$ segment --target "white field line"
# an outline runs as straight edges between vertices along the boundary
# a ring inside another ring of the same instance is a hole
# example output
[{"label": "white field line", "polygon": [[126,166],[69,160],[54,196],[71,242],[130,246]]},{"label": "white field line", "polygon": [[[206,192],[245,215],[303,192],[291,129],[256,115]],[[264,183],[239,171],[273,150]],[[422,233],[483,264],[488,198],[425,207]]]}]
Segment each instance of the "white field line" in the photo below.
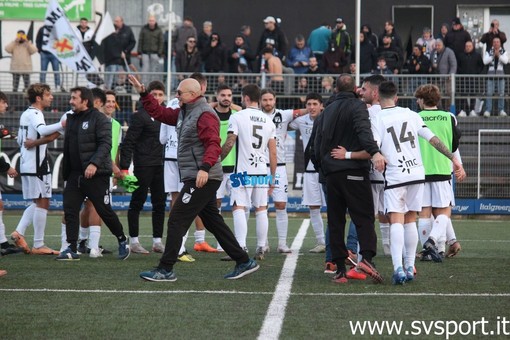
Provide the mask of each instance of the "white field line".
[{"label": "white field line", "polygon": [[[144,295],[148,294],[163,295],[196,294],[239,295],[273,295],[275,292],[236,291],[236,290],[147,290],[102,290],[98,289],[94,290],[62,289],[32,288],[0,288],[0,292],[23,293],[62,293],[85,294],[123,294]],[[510,297],[510,293],[436,293],[432,292],[422,293],[408,293],[368,292],[366,293],[290,293],[289,296],[297,296],[312,297],[316,296],[333,297],[337,296],[342,297],[386,297],[390,296],[407,297],[463,297],[461,298],[470,297],[474,298],[483,297]]]},{"label": "white field line", "polygon": [[291,246],[292,253],[288,254],[283,266],[280,277],[261,329],[259,333],[258,339],[262,340],[273,339],[277,340],[281,332],[286,308],[291,292],[291,290],[300,250],[310,224],[310,219],[304,219],[300,228]]}]

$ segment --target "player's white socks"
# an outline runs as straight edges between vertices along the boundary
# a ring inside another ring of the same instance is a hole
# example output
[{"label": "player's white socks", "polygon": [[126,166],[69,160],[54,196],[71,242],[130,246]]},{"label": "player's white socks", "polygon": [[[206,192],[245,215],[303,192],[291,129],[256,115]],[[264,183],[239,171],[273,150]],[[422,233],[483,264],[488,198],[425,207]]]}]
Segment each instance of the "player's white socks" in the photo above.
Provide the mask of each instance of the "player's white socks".
[{"label": "player's white socks", "polygon": [[87,229],[89,229],[88,247],[92,249],[99,249],[99,243],[101,232],[101,227],[96,225],[95,226],[91,226]]},{"label": "player's white socks", "polygon": [[323,245],[325,244],[324,227],[322,217],[320,211],[320,209],[310,209],[310,221],[312,225],[316,238],[318,244],[322,244]]},{"label": "player's white socks", "polygon": [[256,211],[255,215],[256,217],[256,227],[257,243],[257,247],[266,247],[268,240],[268,228],[269,224],[267,210],[264,210],[260,211]]},{"label": "player's white socks", "polygon": [[276,209],[276,225],[278,237],[278,242],[279,246],[287,245],[288,222],[288,214],[286,209]]},{"label": "player's white socks", "polygon": [[47,210],[43,208],[35,207],[33,216],[34,238],[34,248],[39,248],[44,246],[44,236],[47,218]]},{"label": "player's white socks", "polygon": [[384,245],[389,245],[390,243],[390,224],[388,223],[380,223],[380,227],[382,243]]},{"label": "player's white socks", "polygon": [[5,234],[5,225],[3,221],[3,211],[0,211],[0,243],[8,242]]},{"label": "player's white socks", "polygon": [[205,230],[195,230],[194,234],[195,242],[196,243],[203,243],[205,240]]},{"label": "player's white socks", "polygon": [[130,244],[134,244],[139,243],[139,237],[130,237]]},{"label": "player's white socks", "polygon": [[417,244],[418,246],[418,234],[416,224],[416,222],[410,222],[412,223],[407,223],[403,225],[404,231],[404,242],[405,246],[404,261],[405,267],[404,269],[410,266],[414,267],[415,263]]},{"label": "player's white socks", "polygon": [[248,223],[250,216],[250,210],[251,209],[245,208],[245,218],[247,222]]},{"label": "player's white socks", "polygon": [[446,215],[442,214],[437,216],[433,223],[431,233],[430,231],[429,238],[431,238],[436,244],[437,247],[440,240],[441,240],[442,236],[446,234],[446,230],[449,218]]},{"label": "player's white socks", "polygon": [[423,245],[427,240],[429,236],[432,226],[433,219],[431,218],[422,218],[420,217],[418,221],[418,233],[420,242],[422,247],[423,247]]},{"label": "player's white socks", "polygon": [[89,237],[89,228],[84,228],[80,226],[79,231],[79,235],[78,239],[81,240],[87,240]]},{"label": "player's white socks", "polygon": [[61,223],[61,245],[60,252],[62,252],[66,250],[70,245],[67,241],[66,226],[66,224],[65,223]]},{"label": "player's white socks", "polygon": [[33,203],[25,209],[21,218],[16,228],[16,230],[19,234],[24,235],[29,225],[33,223],[34,216],[34,212],[36,207],[36,203]]},{"label": "player's white socks", "polygon": [[162,243],[162,238],[153,238],[153,245],[157,243]]},{"label": "player's white socks", "polygon": [[242,249],[246,247],[247,229],[248,228],[247,223],[246,213],[245,210],[241,209],[237,209],[232,211],[234,226],[234,233],[237,240]]},{"label": "player's white socks", "polygon": [[185,246],[189,233],[189,228],[188,230],[184,236],[182,238],[182,243],[178,254],[180,255],[185,252],[186,252],[186,250]]},{"label": "player's white socks", "polygon": [[446,231],[446,239],[449,245],[453,244],[457,239],[456,240],[456,235],[452,224],[451,217],[448,221]]},{"label": "player's white socks", "polygon": [[390,225],[390,242],[391,254],[394,271],[396,271],[398,267],[402,267],[403,265],[402,258],[403,260],[403,250],[405,242],[404,239],[404,226],[400,223],[395,223]]}]

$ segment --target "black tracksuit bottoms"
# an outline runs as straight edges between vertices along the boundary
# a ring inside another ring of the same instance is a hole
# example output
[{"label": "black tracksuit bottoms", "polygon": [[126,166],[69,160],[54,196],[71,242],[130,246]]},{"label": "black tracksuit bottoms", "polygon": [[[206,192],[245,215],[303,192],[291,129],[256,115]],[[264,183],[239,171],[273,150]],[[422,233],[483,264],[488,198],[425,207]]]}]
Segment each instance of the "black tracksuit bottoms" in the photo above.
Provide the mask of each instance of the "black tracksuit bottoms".
[{"label": "black tracksuit bottoms", "polygon": [[202,219],[206,229],[214,235],[227,254],[239,264],[247,262],[249,258],[247,254],[239,245],[233,233],[220,214],[216,204],[216,193],[222,181],[210,180],[201,188],[197,188],[195,180],[185,182],[170,212],[168,223],[168,231],[165,248],[158,267],[168,271],[173,270],[173,266],[177,261],[178,253],[182,243],[182,238],[186,233],[193,221],[197,215]]},{"label": "black tracksuit bottoms", "polygon": [[331,173],[326,176],[327,184],[327,200],[328,204],[327,215],[330,238],[330,243],[332,255],[332,261],[342,267],[348,254],[345,242],[345,234],[346,212],[348,208],[350,216],[356,227],[360,248],[360,252],[368,261],[376,254],[377,238],[374,226],[375,219],[371,185],[368,170],[355,169]]}]

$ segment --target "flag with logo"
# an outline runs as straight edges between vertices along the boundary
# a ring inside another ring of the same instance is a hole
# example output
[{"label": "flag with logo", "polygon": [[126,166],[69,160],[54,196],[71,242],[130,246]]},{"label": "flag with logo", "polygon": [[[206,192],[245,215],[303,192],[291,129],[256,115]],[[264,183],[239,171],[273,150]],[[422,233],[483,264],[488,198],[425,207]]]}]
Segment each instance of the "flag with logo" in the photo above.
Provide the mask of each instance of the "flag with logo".
[{"label": "flag with logo", "polygon": [[50,0],[47,9],[44,23],[43,34],[43,45],[42,49],[53,54],[58,58],[60,62],[77,72],[97,72],[89,55],[73,29],[63,10],[59,5],[57,0]]}]

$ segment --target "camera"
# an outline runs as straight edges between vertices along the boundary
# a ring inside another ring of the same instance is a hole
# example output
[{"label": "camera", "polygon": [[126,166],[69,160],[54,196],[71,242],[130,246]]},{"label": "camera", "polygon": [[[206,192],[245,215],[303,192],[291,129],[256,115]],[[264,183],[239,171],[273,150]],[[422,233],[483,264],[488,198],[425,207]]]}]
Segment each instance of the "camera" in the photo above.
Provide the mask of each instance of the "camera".
[{"label": "camera", "polygon": [[17,33],[17,39],[21,40],[22,41],[28,40],[27,39],[27,35],[23,33]]},{"label": "camera", "polygon": [[492,23],[490,24],[491,28],[494,28],[494,23]]}]

